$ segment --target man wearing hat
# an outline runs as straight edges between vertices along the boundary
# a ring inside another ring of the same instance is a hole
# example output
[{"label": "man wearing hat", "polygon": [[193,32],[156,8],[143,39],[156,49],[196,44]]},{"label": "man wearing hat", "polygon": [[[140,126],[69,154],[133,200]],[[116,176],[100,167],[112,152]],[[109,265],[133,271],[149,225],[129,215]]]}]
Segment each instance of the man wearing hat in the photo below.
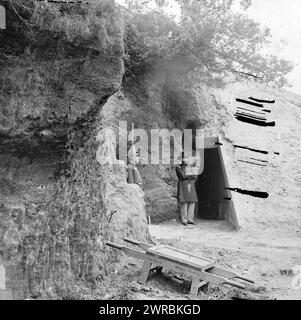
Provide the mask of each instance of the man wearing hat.
[{"label": "man wearing hat", "polygon": [[191,224],[195,225],[194,218],[195,203],[199,202],[198,201],[197,195],[195,187],[195,182],[197,178],[197,174],[190,174],[188,166],[189,162],[189,159],[185,158],[182,161],[181,165],[176,167],[176,172],[178,179],[177,199],[180,205],[181,219],[184,226]]}]

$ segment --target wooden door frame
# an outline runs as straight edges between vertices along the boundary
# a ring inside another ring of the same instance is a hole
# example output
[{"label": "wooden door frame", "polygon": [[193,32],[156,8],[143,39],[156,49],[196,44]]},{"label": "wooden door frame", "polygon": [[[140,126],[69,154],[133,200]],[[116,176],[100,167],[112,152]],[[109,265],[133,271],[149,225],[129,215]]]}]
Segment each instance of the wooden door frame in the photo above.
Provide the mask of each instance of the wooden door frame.
[{"label": "wooden door frame", "polygon": [[[207,136],[205,137],[204,138],[204,149],[215,148],[217,148],[218,152],[219,160],[220,161],[223,174],[225,181],[226,187],[230,187],[225,165],[224,161],[223,152],[221,147],[222,145],[221,140],[219,136]],[[237,230],[240,228],[235,207],[233,200],[232,194],[230,190],[225,190],[226,196],[226,197],[232,199],[230,200],[223,200],[228,202],[224,207],[227,212],[226,213],[226,220]]]}]

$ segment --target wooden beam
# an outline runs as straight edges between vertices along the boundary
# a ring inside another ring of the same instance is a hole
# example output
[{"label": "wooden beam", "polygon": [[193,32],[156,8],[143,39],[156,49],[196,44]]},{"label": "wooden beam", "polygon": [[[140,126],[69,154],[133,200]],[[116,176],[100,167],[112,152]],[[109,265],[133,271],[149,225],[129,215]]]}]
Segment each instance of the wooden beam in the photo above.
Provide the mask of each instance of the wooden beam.
[{"label": "wooden beam", "polygon": [[249,101],[244,99],[236,98],[236,101],[239,102],[246,104],[247,104],[258,107],[263,108],[263,104],[261,104]]},{"label": "wooden beam", "polygon": [[[227,219],[230,224],[232,224],[235,229],[235,230],[239,230],[240,227],[239,222],[235,208],[233,201],[232,200],[230,205],[230,201],[227,205],[228,206],[227,215]],[[226,186],[229,185],[229,182],[226,170],[224,161],[222,148],[219,145],[218,147],[218,154],[220,161],[223,173],[223,175],[225,179],[225,184]],[[233,198],[230,190],[227,190],[226,195],[227,198]],[[217,136],[218,143],[220,142],[220,138],[218,137]]]},{"label": "wooden beam", "polygon": [[247,98],[249,99],[257,102],[264,103],[275,103],[275,100],[264,100],[251,97]]},{"label": "wooden beam", "polygon": [[241,107],[238,106],[237,109],[239,109],[252,112],[257,114],[264,115],[266,114],[263,112],[259,112],[249,109]]}]

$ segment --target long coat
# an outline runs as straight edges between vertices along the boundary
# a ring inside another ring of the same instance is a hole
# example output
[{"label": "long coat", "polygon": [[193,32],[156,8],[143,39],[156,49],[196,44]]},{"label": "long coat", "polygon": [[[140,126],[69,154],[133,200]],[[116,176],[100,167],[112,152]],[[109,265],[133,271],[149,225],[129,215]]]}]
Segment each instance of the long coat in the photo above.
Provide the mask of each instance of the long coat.
[{"label": "long coat", "polygon": [[189,202],[188,203],[198,202],[197,194],[196,191],[195,186],[195,182],[197,178],[197,176],[190,176],[186,175],[186,171],[184,167],[178,166],[177,165],[176,170],[176,171],[178,179],[178,183],[177,196],[178,202],[183,203]]}]

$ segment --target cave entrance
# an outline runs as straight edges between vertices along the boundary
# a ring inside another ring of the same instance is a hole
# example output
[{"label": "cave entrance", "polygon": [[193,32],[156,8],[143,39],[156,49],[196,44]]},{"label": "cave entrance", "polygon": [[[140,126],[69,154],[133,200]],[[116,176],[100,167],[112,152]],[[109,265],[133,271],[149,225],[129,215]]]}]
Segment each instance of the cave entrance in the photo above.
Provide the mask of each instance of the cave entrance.
[{"label": "cave entrance", "polygon": [[195,216],[200,219],[215,220],[226,220],[233,225],[235,229],[239,228],[238,222],[233,200],[232,199],[231,191],[225,189],[225,187],[229,187],[228,179],[222,152],[221,144],[218,137],[205,137],[204,144],[204,168],[202,174],[198,176],[196,183],[196,189],[198,196],[198,204],[196,208]]}]

